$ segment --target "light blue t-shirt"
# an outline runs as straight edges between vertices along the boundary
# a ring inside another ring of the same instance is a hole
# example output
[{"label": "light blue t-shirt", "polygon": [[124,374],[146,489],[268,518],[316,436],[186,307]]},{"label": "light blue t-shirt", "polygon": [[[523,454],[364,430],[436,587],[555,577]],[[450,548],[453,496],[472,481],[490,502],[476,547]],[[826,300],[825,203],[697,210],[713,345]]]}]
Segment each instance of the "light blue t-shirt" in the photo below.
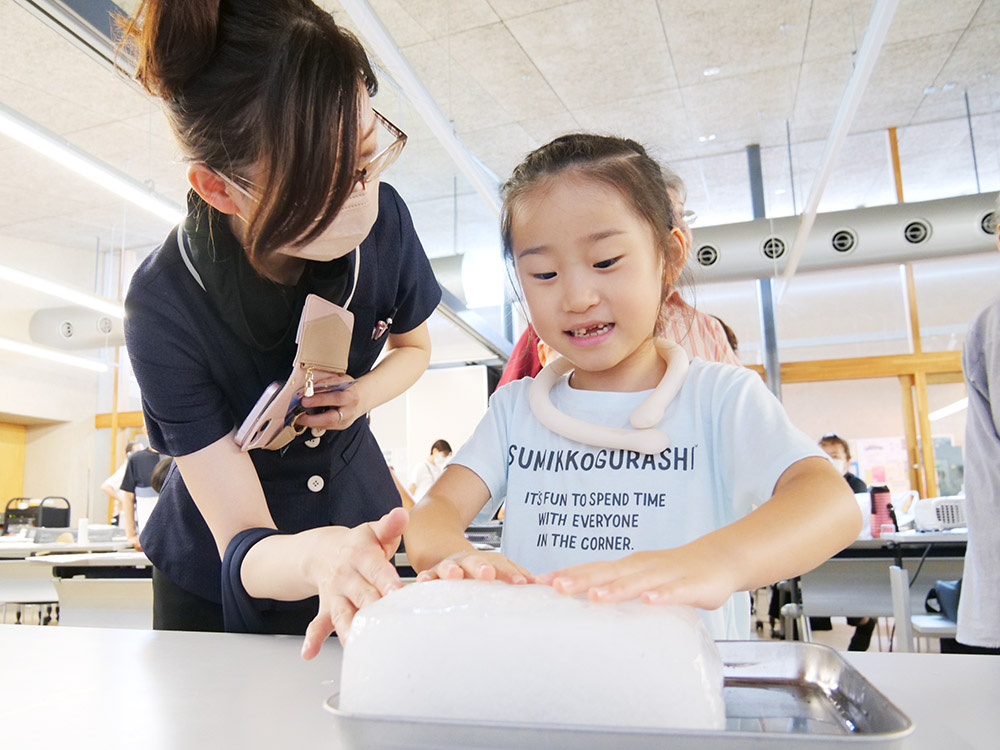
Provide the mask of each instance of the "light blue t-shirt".
[{"label": "light blue t-shirt", "polygon": [[[493,511],[506,498],[502,553],[535,574],[581,563],[621,558],[633,552],[678,547],[739,519],[770,497],[778,479],[790,465],[807,456],[824,456],[814,441],[792,425],[782,407],[752,370],[694,359],[684,384],[658,425],[670,438],[670,447],[656,456],[594,447],[566,439],[541,426],[529,408],[530,377],[508,384],[494,393],[486,416],[452,461],[473,470],[489,488]],[[624,393],[572,389],[564,375],[551,390],[552,402],[563,412],[586,421],[614,427],[628,427],[629,416],[651,391]],[[748,638],[750,629],[749,594],[739,591],[719,610],[701,613],[714,638]]]}]

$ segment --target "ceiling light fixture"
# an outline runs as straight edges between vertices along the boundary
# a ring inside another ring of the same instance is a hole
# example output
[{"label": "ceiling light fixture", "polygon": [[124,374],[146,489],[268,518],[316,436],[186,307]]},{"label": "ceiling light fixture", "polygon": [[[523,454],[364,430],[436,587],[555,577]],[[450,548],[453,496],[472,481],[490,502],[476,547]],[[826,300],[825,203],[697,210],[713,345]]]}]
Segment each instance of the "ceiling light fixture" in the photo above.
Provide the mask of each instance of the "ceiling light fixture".
[{"label": "ceiling light fixture", "polygon": [[149,189],[137,180],[80,149],[59,135],[28,119],[0,102],[0,133],[5,134],[84,177],[172,224],[178,223],[185,214],[184,208]]},{"label": "ceiling light fixture", "polygon": [[717,67],[706,68],[703,72],[703,75],[707,77],[718,75],[721,71],[721,69]]},{"label": "ceiling light fixture", "polygon": [[947,406],[941,408],[930,413],[928,416],[929,421],[937,421],[948,416],[955,414],[963,410],[967,409],[969,398],[965,397]]},{"label": "ceiling light fixture", "polygon": [[709,134],[707,135],[699,136],[698,140],[703,143],[713,141],[717,138],[715,134]]},{"label": "ceiling light fixture", "polygon": [[0,264],[0,281],[6,281],[49,295],[53,296],[73,304],[77,304],[120,319],[124,317],[124,307],[102,297],[84,292],[68,286],[6,266]]},{"label": "ceiling light fixture", "polygon": [[943,91],[950,91],[956,88],[957,87],[957,83],[953,82],[949,82],[949,83],[944,84],[942,88]]},{"label": "ceiling light fixture", "polygon": [[932,85],[931,86],[927,86],[923,91],[924,94],[927,95],[934,93],[936,91],[936,87]]},{"label": "ceiling light fixture", "polygon": [[0,338],[0,349],[43,359],[100,373],[107,372],[109,368],[107,364],[94,360],[67,354],[54,350],[4,338]]}]

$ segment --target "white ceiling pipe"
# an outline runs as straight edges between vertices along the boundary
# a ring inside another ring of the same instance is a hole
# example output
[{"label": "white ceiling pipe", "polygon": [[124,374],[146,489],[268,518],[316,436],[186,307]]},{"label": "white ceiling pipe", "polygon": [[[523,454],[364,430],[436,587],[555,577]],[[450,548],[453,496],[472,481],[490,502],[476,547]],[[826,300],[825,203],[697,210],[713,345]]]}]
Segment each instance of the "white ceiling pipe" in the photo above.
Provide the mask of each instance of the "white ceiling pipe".
[{"label": "white ceiling pipe", "polygon": [[898,4],[899,0],[876,0],[855,60],[855,66],[844,92],[825,146],[819,167],[800,220],[778,290],[776,302],[780,303],[795,273],[817,214],[818,206],[836,160],[857,110],[875,64],[879,55]]},{"label": "white ceiling pipe", "polygon": [[352,19],[385,66],[387,71],[400,86],[417,111],[464,175],[495,213],[499,217],[500,204],[498,183],[487,176],[477,162],[457,136],[451,123],[444,115],[429,92],[403,55],[366,0],[341,0],[341,5]]}]

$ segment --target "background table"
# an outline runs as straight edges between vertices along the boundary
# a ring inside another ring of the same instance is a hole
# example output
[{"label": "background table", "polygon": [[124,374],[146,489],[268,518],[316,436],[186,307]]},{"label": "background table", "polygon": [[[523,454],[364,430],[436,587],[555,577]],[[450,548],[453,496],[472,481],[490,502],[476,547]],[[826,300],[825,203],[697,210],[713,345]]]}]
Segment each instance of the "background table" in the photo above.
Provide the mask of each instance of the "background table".
[{"label": "background table", "polygon": [[9,603],[3,610],[8,622],[14,621],[7,611],[12,607],[22,611],[22,622],[46,621],[56,615],[61,623],[74,626],[151,628],[152,621],[151,564],[145,554],[130,548],[115,552],[81,552],[70,554],[39,554],[18,559],[8,558],[0,559],[0,604]]},{"label": "background table", "polygon": [[[5,707],[3,747],[39,747],[106,748],[133,744],[147,750],[183,748],[239,748],[243,750],[272,750],[292,746],[335,750],[340,747],[333,719],[321,706],[338,689],[341,646],[332,639],[313,662],[301,661],[299,637],[12,626],[0,626],[4,663],[0,675],[0,705]],[[1000,691],[1000,657],[959,655],[864,653],[845,656],[916,723],[916,731],[905,741],[905,750],[978,750],[994,747],[1000,734],[1000,714],[995,705]]]},{"label": "background table", "polygon": [[[892,617],[892,603],[888,568],[893,564],[900,564],[907,569],[911,582],[911,611],[923,612],[926,593],[938,579],[949,580],[961,578],[963,571],[967,532],[957,530],[948,532],[900,532],[882,539],[859,540],[799,579],[804,615],[809,616]],[[932,545],[930,552],[920,567],[920,560],[928,545]],[[914,576],[919,565],[919,576]]]},{"label": "background table", "polygon": [[0,558],[23,558],[31,556],[52,553],[112,552],[132,548],[132,544],[123,539],[104,542],[92,542],[84,544],[61,542],[39,543],[14,538],[0,539]]}]

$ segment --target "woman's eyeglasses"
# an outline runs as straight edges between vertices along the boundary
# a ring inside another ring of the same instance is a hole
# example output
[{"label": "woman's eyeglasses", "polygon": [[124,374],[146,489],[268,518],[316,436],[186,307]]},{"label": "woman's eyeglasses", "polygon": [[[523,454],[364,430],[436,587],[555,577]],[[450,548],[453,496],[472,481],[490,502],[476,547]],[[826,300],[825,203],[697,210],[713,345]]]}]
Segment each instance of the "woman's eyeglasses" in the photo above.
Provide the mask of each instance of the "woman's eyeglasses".
[{"label": "woman's eyeglasses", "polygon": [[[377,153],[355,172],[355,182],[364,185],[372,184],[390,166],[397,160],[407,140],[406,134],[377,111],[373,109],[376,122],[376,127],[380,126],[392,136],[393,140],[387,147]],[[217,170],[213,170],[221,177],[253,200],[258,199],[248,192],[246,188],[254,189],[259,191],[259,187],[249,179],[236,175],[229,177]]]},{"label": "woman's eyeglasses", "polygon": [[356,171],[356,180],[368,185],[381,175],[399,156],[407,140],[406,134],[377,111],[373,109],[377,124],[379,124],[393,137],[393,141],[384,149],[371,158],[365,165]]}]

